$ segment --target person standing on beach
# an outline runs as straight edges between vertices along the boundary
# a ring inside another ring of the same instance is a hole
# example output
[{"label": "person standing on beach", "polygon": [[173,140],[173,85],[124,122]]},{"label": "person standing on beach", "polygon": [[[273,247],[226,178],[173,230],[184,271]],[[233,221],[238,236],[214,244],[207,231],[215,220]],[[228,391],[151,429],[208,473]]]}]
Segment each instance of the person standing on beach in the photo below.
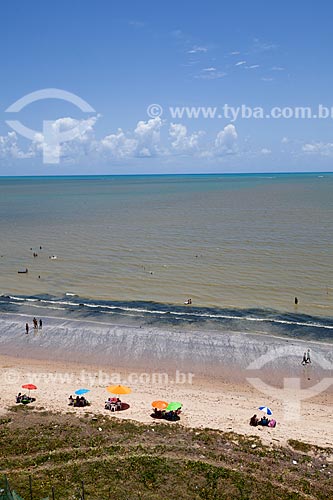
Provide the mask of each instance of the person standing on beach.
[{"label": "person standing on beach", "polygon": [[25,326],[26,332],[26,334],[29,334],[29,325],[27,322]]},{"label": "person standing on beach", "polygon": [[39,329],[42,329],[42,319],[40,319],[39,322]]},{"label": "person standing on beach", "polygon": [[303,355],[302,365],[303,365],[307,364],[307,354],[305,351]]},{"label": "person standing on beach", "polygon": [[309,363],[311,364],[310,349],[307,350],[306,358],[306,362],[307,364]]},{"label": "person standing on beach", "polygon": [[33,319],[34,329],[37,329],[38,325],[37,319],[34,317]]}]

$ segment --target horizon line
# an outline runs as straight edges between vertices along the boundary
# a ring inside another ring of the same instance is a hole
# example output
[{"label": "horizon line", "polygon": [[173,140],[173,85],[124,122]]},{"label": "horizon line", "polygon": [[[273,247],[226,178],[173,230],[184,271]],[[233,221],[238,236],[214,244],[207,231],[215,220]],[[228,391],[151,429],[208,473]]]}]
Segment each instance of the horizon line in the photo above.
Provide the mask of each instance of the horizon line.
[{"label": "horizon line", "polygon": [[51,174],[33,174],[23,175],[19,174],[15,175],[0,175],[0,178],[32,178],[36,177],[43,178],[76,177],[140,177],[144,176],[148,177],[159,176],[200,176],[209,175],[213,176],[220,175],[224,176],[237,175],[291,175],[304,175],[333,174],[333,171],[298,171],[274,172],[276,171],[268,172],[257,171],[259,172],[213,172],[201,173],[197,172],[189,173],[139,173],[133,174],[129,173],[125,174],[120,174],[116,173],[112,174]]}]

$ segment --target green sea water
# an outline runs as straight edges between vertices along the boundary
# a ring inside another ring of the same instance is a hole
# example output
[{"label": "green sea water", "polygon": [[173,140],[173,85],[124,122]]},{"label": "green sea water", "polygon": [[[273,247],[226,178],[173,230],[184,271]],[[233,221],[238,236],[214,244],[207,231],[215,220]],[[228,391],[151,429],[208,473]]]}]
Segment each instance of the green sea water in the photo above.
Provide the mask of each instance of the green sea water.
[{"label": "green sea water", "polygon": [[[40,295],[47,294],[58,296],[68,293],[94,299],[133,301],[151,301],[180,304],[190,297],[196,306],[248,308],[271,308],[283,311],[295,311],[294,297],[299,297],[298,312],[321,316],[333,316],[333,174],[320,174],[191,175],[0,178],[0,294]],[[28,268],[28,274],[18,274],[19,268]]]}]

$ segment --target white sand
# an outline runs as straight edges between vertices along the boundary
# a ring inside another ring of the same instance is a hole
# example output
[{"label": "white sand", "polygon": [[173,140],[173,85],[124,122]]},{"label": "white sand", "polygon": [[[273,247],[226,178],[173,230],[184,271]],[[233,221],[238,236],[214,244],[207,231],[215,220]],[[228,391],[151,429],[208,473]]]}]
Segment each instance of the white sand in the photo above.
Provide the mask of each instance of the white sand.
[{"label": "white sand", "polygon": [[[22,390],[21,385],[27,383],[35,383],[39,389],[32,392],[36,399],[35,407],[58,412],[72,412],[76,414],[88,412],[104,414],[108,418],[130,419],[155,425],[164,425],[164,421],[157,421],[150,418],[152,400],[163,399],[167,401],[179,401],[184,404],[180,424],[191,427],[220,429],[224,431],[234,431],[238,433],[257,435],[267,444],[284,444],[291,438],[322,446],[333,446],[333,399],[331,393],[323,392],[314,399],[302,402],[300,418],[294,422],[286,421],[282,402],[273,396],[265,396],[249,385],[239,385],[223,382],[222,378],[199,378],[195,376],[192,384],[177,384],[161,381],[128,381],[129,373],[125,371],[119,372],[121,382],[132,386],[132,394],[121,398],[131,406],[127,411],[112,413],[104,409],[104,401],[110,394],[106,391],[107,377],[118,372],[115,368],[99,373],[100,367],[52,361],[27,359],[0,355],[0,377],[1,385],[0,412],[5,413],[7,409],[15,404],[15,395]],[[254,428],[249,426],[249,419],[254,413],[261,414],[256,408],[263,403],[271,407],[278,424],[274,429],[258,427]],[[88,396],[92,406],[86,408],[75,408],[68,406],[68,396],[81,387],[92,389]],[[83,378],[81,370],[85,370]]]}]

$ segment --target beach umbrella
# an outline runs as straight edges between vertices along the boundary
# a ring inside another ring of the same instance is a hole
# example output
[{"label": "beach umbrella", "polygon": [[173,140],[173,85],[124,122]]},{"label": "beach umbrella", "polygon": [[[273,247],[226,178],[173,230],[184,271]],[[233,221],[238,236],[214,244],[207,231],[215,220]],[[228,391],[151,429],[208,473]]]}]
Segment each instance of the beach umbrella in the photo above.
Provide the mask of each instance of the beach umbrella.
[{"label": "beach umbrella", "polygon": [[182,403],[178,402],[170,402],[167,407],[166,410],[169,411],[175,411],[183,407]]},{"label": "beach umbrella", "polygon": [[33,384],[26,384],[22,385],[23,390],[24,389],[28,389],[29,391],[29,398],[30,396],[30,390],[36,390],[37,388],[38,387]]},{"label": "beach umbrella", "polygon": [[76,395],[82,395],[87,393],[91,391],[90,390],[82,388],[80,389],[79,389],[76,391],[75,392]]},{"label": "beach umbrella", "polygon": [[164,401],[160,400],[156,400],[151,403],[152,407],[160,410],[164,410],[168,407],[168,403]]},{"label": "beach umbrella", "polygon": [[265,406],[260,406],[259,409],[260,410],[264,412],[268,415],[272,415],[273,412],[272,411],[269,407]]},{"label": "beach umbrella", "polygon": [[121,385],[117,385],[115,386],[109,386],[107,387],[107,391],[113,394],[119,395],[122,394],[130,394],[132,391],[129,387]]}]

